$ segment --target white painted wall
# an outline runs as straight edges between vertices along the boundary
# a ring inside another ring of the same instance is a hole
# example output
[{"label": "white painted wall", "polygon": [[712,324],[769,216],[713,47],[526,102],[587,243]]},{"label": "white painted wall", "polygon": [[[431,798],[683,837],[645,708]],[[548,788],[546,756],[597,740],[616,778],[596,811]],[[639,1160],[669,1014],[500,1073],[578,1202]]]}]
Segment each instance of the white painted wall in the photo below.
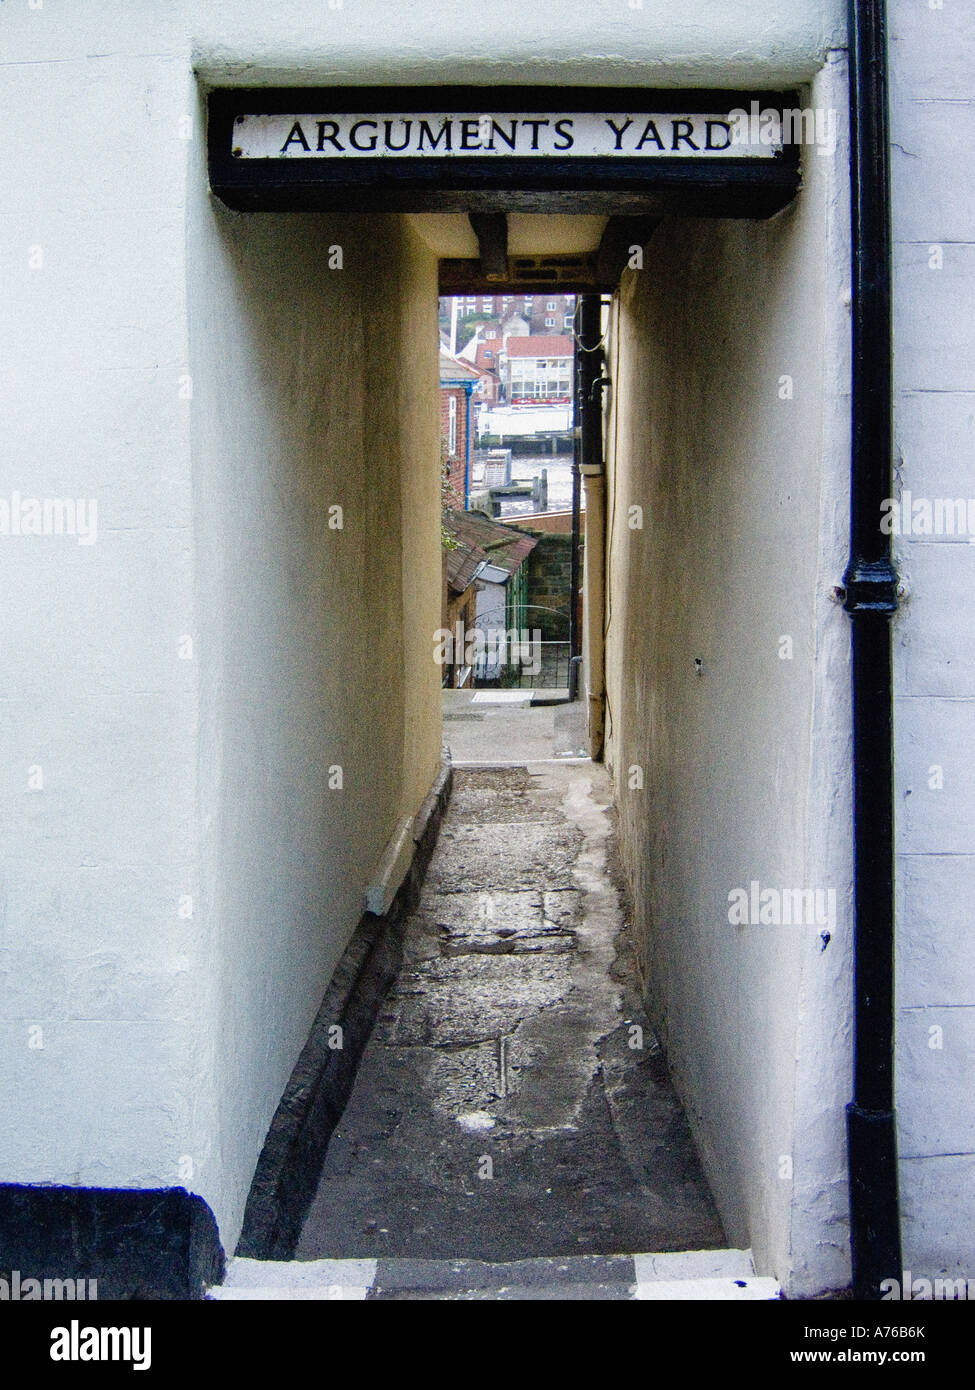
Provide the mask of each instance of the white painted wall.
[{"label": "white painted wall", "polygon": [[[975,870],[975,762],[971,754],[975,690],[974,547],[963,537],[911,535],[895,538],[895,555],[910,596],[895,619],[896,826],[898,855],[898,1112],[905,1265],[917,1276],[967,1275],[975,1268],[975,1094],[971,1082],[975,1037],[975,960],[971,909]],[[947,3],[940,9],[891,0],[893,188],[895,253],[895,450],[898,463],[897,495],[908,489],[916,499],[975,498],[972,463],[975,440],[975,332],[972,305],[975,300],[975,89],[975,16],[969,6]]]},{"label": "white painted wall", "polygon": [[[4,306],[2,321],[3,494],[96,498],[99,539],[85,548],[66,538],[3,538],[3,753],[0,1091],[9,1122],[0,1127],[0,1176],[5,1181],[144,1186],[175,1185],[182,1155],[192,1156],[195,1056],[199,1050],[194,970],[206,926],[177,917],[179,895],[195,891],[197,667],[179,658],[179,637],[194,630],[190,406],[179,394],[180,376],[188,370],[185,269],[187,141],[180,138],[179,117],[196,106],[171,7],[141,5],[133,22],[120,25],[117,7],[3,5],[2,103],[7,134],[0,148]],[[28,765],[43,766],[43,790],[28,791]]]},{"label": "white painted wall", "polygon": [[[805,152],[804,189],[795,204],[770,222],[664,222],[651,242],[644,270],[626,273],[612,324],[607,645],[608,747],[619,799],[623,850],[643,937],[652,1004],[732,1245],[752,1244],[759,1267],[797,1294],[840,1285],[847,1279],[844,1110],[850,1084],[848,1053],[850,937],[848,618],[829,597],[846,561],[848,463],[847,400],[848,177],[842,143],[834,157]],[[754,880],[763,886],[836,889],[836,923],[825,951],[818,926],[729,925],[729,892]],[[845,64],[839,54],[816,83],[812,102],[845,111]],[[643,507],[643,529],[630,529],[632,506]],[[793,659],[779,658],[781,637],[792,639]],[[645,778],[643,790],[630,786],[637,766]],[[792,378],[792,399],[781,398],[784,377]]]},{"label": "white painted wall", "polygon": [[[2,495],[96,498],[98,534],[91,546],[69,537],[4,537],[5,587],[3,881],[0,1017],[4,1106],[20,1118],[0,1132],[0,1180],[108,1186],[186,1186],[209,1201],[231,1250],[263,1136],[389,837],[429,790],[439,762],[439,671],[431,659],[440,598],[435,256],[400,219],[244,218],[222,211],[207,194],[201,107],[180,6],[62,7],[50,1],[41,12],[7,7],[3,105],[14,137],[4,143],[4,414],[10,430]],[[39,91],[59,114],[35,134]],[[329,530],[327,506],[344,506],[344,530]],[[343,270],[327,270],[327,247],[343,246]],[[343,766],[343,790],[327,789],[329,766]]]},{"label": "white painted wall", "polygon": [[510,16],[474,0],[424,0],[410,8],[407,27],[402,6],[390,0],[295,0],[275,5],[212,0],[207,5],[188,5],[195,65],[209,80],[222,84],[329,83],[534,83],[645,86],[736,86],[755,82],[768,87],[811,78],[828,48],[845,31],[842,0],[690,0],[678,8],[667,0],[610,0],[595,11],[589,0],[560,0],[555,24],[552,10],[524,8]]},{"label": "white painted wall", "polygon": [[[607,3],[597,18],[587,0],[501,22],[479,3],[401,4],[170,0],[10,0],[2,6],[0,240],[5,289],[0,397],[8,438],[1,495],[97,498],[99,539],[4,537],[2,896],[0,979],[3,1097],[21,1123],[0,1129],[0,1179],[150,1186],[182,1181],[211,1200],[232,1245],[260,1134],[354,907],[352,879],[384,834],[379,820],[359,851],[338,840],[312,766],[339,745],[364,758],[364,705],[337,710],[335,662],[368,668],[381,598],[361,631],[315,600],[358,579],[366,560],[328,551],[316,518],[337,484],[362,499],[364,471],[395,434],[388,412],[374,427],[354,409],[365,370],[385,371],[368,344],[362,306],[373,305],[393,338],[423,325],[431,263],[403,233],[362,233],[356,295],[316,279],[320,249],[311,223],[247,228],[211,207],[204,188],[196,68],[204,81],[332,83],[462,81],[772,86],[811,79],[842,34],[841,0]],[[661,234],[666,265],[695,267],[687,308],[722,324],[737,355],[688,360],[710,432],[678,461],[689,487],[706,465],[699,511],[660,520],[691,562],[734,576],[717,614],[702,606],[668,552],[634,572],[635,602],[644,603],[649,578],[669,586],[674,629],[657,616],[645,657],[668,649],[667,698],[681,715],[661,795],[687,807],[651,854],[681,867],[684,894],[671,902],[692,1002],[721,1005],[684,1046],[689,1096],[710,1057],[736,1090],[750,1067],[741,1115],[720,1095],[696,1113],[699,1136],[732,1156],[724,1210],[748,1220],[777,1272],[803,1243],[801,1196],[828,1248],[793,1279],[813,1285],[840,1267],[842,1162],[836,1120],[848,1074],[818,1042],[843,1021],[846,927],[823,956],[746,945],[747,969],[713,921],[714,895],[759,862],[763,873],[847,873],[845,756],[824,729],[844,726],[846,618],[822,605],[821,586],[835,576],[845,503],[830,467],[844,455],[833,407],[843,391],[830,230],[845,226],[839,173],[819,162],[799,208],[771,226]],[[901,548],[914,596],[898,622],[901,893],[901,1135],[909,1260],[945,1264],[971,1250],[972,1100],[965,1083],[975,985],[964,914],[973,850],[963,749],[972,682],[967,596],[972,550],[915,544]],[[972,294],[969,12],[892,0],[898,256],[898,438],[912,489],[966,494],[972,430],[970,318],[956,307]],[[735,771],[727,714],[750,705],[755,711],[739,753],[757,758],[749,804],[770,810],[764,823],[724,797],[707,829],[710,869],[694,849],[706,772]],[[783,616],[765,609],[771,554],[781,553],[781,460],[820,500],[801,515],[799,561]],[[815,393],[826,384],[821,454],[798,456],[767,382],[797,360],[795,411],[812,428]],[[422,621],[425,589],[411,580],[420,537],[383,572],[382,596]],[[769,644],[785,621],[798,627],[797,659],[753,697]],[[799,1139],[814,1158],[789,1191],[768,1183],[768,1164]],[[678,338],[672,305],[629,287],[627,313]],[[397,722],[412,747],[433,741],[421,700],[396,697]],[[422,429],[424,399],[395,369],[389,377],[406,430]],[[661,739],[659,697],[630,681],[629,714]],[[721,631],[741,614],[755,614],[754,636],[721,667]],[[336,474],[334,394],[315,385],[320,369],[352,408],[341,430],[348,471]],[[422,796],[429,750],[403,770],[402,804]],[[404,294],[381,311],[371,282],[399,266]],[[364,350],[333,376],[339,323]],[[695,953],[711,930],[722,969],[709,975]],[[656,424],[652,447],[673,457],[674,417]],[[701,649],[707,673],[685,693],[686,661]],[[639,402],[639,379],[653,364],[642,357],[622,366]],[[928,794],[927,767],[945,763],[945,791]],[[929,243],[945,244],[945,270],[927,271]],[[320,620],[307,647],[292,634],[314,611]],[[742,411],[711,409],[722,381]],[[324,851],[341,872],[323,900]],[[396,503],[384,497],[372,519],[395,525]],[[260,971],[242,969],[241,941],[257,952]],[[752,447],[735,456],[724,431],[739,431]],[[747,385],[760,387],[760,413],[744,411]],[[192,920],[176,915],[182,893],[196,898]],[[179,659],[181,635],[196,638],[194,660]],[[423,688],[417,654],[403,691]],[[945,1026],[944,1049],[927,1047],[932,1025]],[[801,313],[790,310],[791,284],[802,284]],[[793,821],[797,779],[809,789]],[[231,1044],[240,1064],[216,1065]],[[827,539],[814,543],[816,507]]]}]

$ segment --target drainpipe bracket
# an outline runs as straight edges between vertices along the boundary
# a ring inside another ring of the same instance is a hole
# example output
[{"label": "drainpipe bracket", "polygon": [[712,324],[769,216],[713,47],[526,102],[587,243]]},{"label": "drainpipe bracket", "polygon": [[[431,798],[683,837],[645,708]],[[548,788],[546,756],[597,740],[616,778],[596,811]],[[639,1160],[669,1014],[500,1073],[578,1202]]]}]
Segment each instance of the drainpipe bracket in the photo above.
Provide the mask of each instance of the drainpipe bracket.
[{"label": "drainpipe bracket", "polygon": [[843,578],[843,586],[846,592],[843,608],[853,616],[867,612],[892,614],[897,610],[899,581],[896,569],[889,557],[874,561],[855,560],[851,562]]}]

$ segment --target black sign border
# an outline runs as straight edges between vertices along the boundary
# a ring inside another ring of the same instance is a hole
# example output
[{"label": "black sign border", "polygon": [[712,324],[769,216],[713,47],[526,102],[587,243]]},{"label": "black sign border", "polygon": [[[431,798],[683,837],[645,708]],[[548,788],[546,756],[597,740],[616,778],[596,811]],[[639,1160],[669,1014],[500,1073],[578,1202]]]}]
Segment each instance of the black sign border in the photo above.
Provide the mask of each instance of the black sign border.
[{"label": "black sign border", "polygon": [[333,87],[219,88],[208,95],[208,159],[212,193],[237,211],[458,212],[491,211],[650,213],[765,218],[790,203],[800,185],[799,148],[792,144],[769,158],[631,157],[513,157],[429,159],[307,157],[291,160],[245,160],[232,155],[234,120],[241,114],[406,114],[426,112],[620,112],[727,114],[731,109],[751,110],[751,102],[777,112],[801,106],[799,93],[710,89],[590,88],[543,86],[435,86]]}]

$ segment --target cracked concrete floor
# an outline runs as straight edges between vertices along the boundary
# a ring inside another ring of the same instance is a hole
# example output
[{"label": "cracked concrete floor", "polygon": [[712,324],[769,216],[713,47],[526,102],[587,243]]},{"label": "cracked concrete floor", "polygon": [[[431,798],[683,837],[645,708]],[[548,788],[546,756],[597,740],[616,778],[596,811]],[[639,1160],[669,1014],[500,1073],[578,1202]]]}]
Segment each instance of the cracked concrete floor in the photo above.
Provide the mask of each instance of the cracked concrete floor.
[{"label": "cracked concrete floor", "polygon": [[454,792],[417,911],[409,921],[403,970],[385,1002],[362,1060],[349,1105],[333,1136],[296,1254],[299,1259],[350,1257],[503,1260],[542,1256],[720,1248],[725,1242],[685,1121],[636,991],[623,912],[609,871],[614,850],[609,780],[602,765],[456,770]]}]

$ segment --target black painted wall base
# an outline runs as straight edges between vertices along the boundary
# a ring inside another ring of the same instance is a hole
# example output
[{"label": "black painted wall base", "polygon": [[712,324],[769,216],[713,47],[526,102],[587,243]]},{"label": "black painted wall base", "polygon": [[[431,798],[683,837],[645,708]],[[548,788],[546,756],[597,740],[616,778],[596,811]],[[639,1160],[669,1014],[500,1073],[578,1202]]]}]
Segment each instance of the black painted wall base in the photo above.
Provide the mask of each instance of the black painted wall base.
[{"label": "black painted wall base", "polygon": [[[401,966],[406,920],[416,903],[450,795],[453,770],[445,763],[416,820],[422,827],[411,867],[388,912],[381,917],[364,914],[339,964],[268,1131],[249,1195],[236,1256],[267,1260],[291,1259],[319,1181],[328,1143],[349,1099],[361,1058],[381,1004]],[[330,1031],[336,1024],[342,1028],[342,1048],[329,1047]]]},{"label": "black painted wall base", "polygon": [[152,1190],[110,1189],[2,1184],[0,1188],[0,1270],[9,1291],[17,1289],[21,1298],[32,1295],[31,1285],[24,1289],[25,1279],[97,1280],[97,1300],[201,1300],[206,1287],[223,1280],[225,1261],[214,1216],[205,1201],[181,1188]]}]

